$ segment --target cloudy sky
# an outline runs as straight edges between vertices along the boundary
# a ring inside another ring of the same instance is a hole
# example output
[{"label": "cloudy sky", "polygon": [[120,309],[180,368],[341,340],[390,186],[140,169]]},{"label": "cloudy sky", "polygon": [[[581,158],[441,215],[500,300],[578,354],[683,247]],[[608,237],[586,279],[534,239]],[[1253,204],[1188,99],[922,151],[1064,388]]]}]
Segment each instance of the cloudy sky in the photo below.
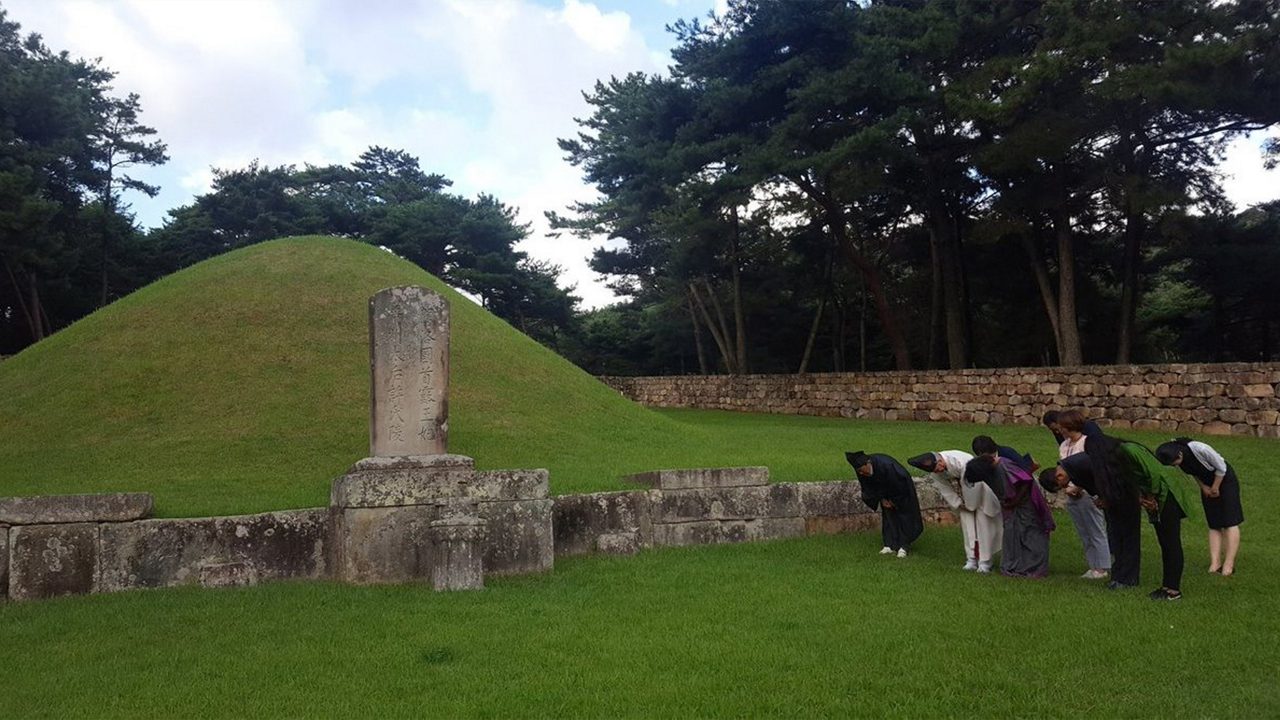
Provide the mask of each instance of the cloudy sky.
[{"label": "cloudy sky", "polygon": [[[419,157],[425,171],[445,174],[460,194],[490,193],[518,208],[534,232],[521,249],[566,267],[563,284],[574,284],[589,308],[609,302],[612,296],[585,264],[594,244],[571,238],[547,239],[543,212],[593,197],[575,169],[564,162],[555,140],[575,133],[573,118],[589,114],[580,94],[599,80],[633,71],[663,72],[673,40],[664,27],[678,18],[703,17],[723,0],[202,0],[5,0],[4,6],[25,31],[42,33],[49,47],[85,57],[101,57],[105,66],[117,72],[116,89],[141,94],[145,121],[168,144],[171,161],[144,178],[163,187],[157,199],[131,198],[138,220],[147,227],[161,224],[167,211],[208,190],[212,167],[235,168],[257,159],[267,164],[348,163],[371,144],[403,149]],[[1225,166],[1229,194],[1240,206],[1280,197],[1280,172],[1265,172],[1258,157],[1259,136],[1236,143]]]}]

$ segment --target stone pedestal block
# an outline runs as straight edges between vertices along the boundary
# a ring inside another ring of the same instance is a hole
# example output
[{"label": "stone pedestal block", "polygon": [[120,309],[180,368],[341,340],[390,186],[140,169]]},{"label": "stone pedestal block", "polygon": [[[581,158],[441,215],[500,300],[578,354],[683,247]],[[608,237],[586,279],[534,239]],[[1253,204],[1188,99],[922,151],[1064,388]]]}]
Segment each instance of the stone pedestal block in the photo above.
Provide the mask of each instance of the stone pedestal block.
[{"label": "stone pedestal block", "polygon": [[474,474],[474,459],[460,455],[440,454],[442,455],[365,458],[353,465],[347,473],[334,481],[331,490],[331,505],[338,507],[386,507],[436,503],[443,499],[467,497]]},{"label": "stone pedestal block", "polygon": [[335,579],[358,584],[402,583],[430,578],[431,567],[429,526],[446,514],[456,515],[475,511],[474,505],[457,508],[457,512],[447,513],[443,505],[417,505],[413,506],[378,508],[336,508],[334,517]]},{"label": "stone pedestal block", "polygon": [[149,493],[114,493],[110,494],[97,494],[0,498],[0,524],[25,525],[91,522],[124,522],[148,517],[152,513],[153,499]]},{"label": "stone pedestal block", "polygon": [[431,522],[428,529],[431,551],[430,581],[436,591],[449,591],[482,589],[484,585],[484,565],[482,548],[485,535],[485,521],[474,517],[458,517]]},{"label": "stone pedestal block", "polygon": [[370,455],[376,457],[433,455],[447,453],[447,391],[449,368],[450,325],[448,303],[441,295],[422,287],[395,287],[378,292],[369,301],[370,364],[372,379],[371,398]]},{"label": "stone pedestal block", "polygon": [[99,526],[91,522],[53,525],[29,525],[12,527],[9,534],[10,545],[9,593],[11,600],[28,600],[89,593],[96,590],[98,575]]},{"label": "stone pedestal block", "polygon": [[548,499],[503,502],[483,502],[478,505],[478,515],[488,524],[483,551],[485,572],[497,575],[521,574],[551,571],[554,566],[554,546],[552,526],[553,501]]},{"label": "stone pedestal block", "polygon": [[660,490],[727,487],[756,486],[767,485],[769,481],[768,467],[737,467],[735,468],[709,468],[657,470],[626,476],[625,480]]}]

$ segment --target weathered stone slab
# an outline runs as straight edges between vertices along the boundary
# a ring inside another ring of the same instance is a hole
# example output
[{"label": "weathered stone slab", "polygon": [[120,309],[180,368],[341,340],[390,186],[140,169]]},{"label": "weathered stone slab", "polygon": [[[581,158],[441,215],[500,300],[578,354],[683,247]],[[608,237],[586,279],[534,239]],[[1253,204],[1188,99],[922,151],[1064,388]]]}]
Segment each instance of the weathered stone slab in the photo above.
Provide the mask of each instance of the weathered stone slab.
[{"label": "weathered stone slab", "polygon": [[802,514],[806,516],[839,516],[870,511],[861,500],[861,493],[858,484],[852,481],[833,481],[831,482],[813,482],[797,483],[797,487],[801,506]]},{"label": "weathered stone slab", "polygon": [[619,555],[635,555],[642,549],[642,545],[639,533],[632,531],[630,532],[619,532],[602,534],[597,538],[596,549],[600,554]]},{"label": "weathered stone slab", "polygon": [[551,571],[554,565],[554,546],[552,526],[553,501],[549,499],[502,502],[485,502],[478,505],[478,515],[487,522],[487,535],[484,545],[484,569],[486,574],[507,575]]},{"label": "weathered stone slab", "polygon": [[949,504],[942,498],[941,494],[935,486],[927,480],[923,478],[914,478],[919,504],[922,510],[928,509],[941,508],[949,509]]},{"label": "weathered stone slab", "polygon": [[769,481],[769,472],[767,467],[733,467],[729,468],[709,468],[657,470],[625,476],[625,480],[661,490],[703,488],[754,486],[767,485]]},{"label": "weathered stone slab", "polygon": [[208,588],[241,587],[258,585],[260,578],[255,565],[248,562],[232,562],[230,563],[216,563],[201,566],[199,572],[199,585]]},{"label": "weathered stone slab", "polygon": [[8,597],[9,577],[9,527],[4,525],[0,525],[0,601],[4,601]]},{"label": "weathered stone slab", "polygon": [[[324,509],[310,509],[239,516],[187,519],[159,519],[101,526],[100,588],[107,592],[136,588],[231,582],[237,577],[252,578],[256,581],[292,578],[322,578],[328,573],[327,555],[330,538],[329,513]],[[229,567],[237,564],[245,566],[238,571]]]},{"label": "weathered stone slab", "polygon": [[466,490],[468,497],[481,501],[500,501],[538,499],[546,499],[549,495],[549,471],[545,469],[525,469],[507,470],[477,471]]},{"label": "weathered stone slab", "polygon": [[482,589],[484,585],[483,554],[482,548],[485,535],[485,521],[474,517],[457,517],[431,522],[428,532],[431,543],[432,563],[430,577],[433,588],[438,591],[452,591]]},{"label": "weathered stone slab", "polygon": [[866,512],[867,513],[827,516],[809,516],[805,517],[805,535],[828,535],[867,532],[878,530],[880,526],[880,517],[878,513]]},{"label": "weathered stone slab", "polygon": [[336,507],[389,507],[435,503],[442,500],[468,496],[474,474],[474,459],[465,456],[444,454],[430,456],[380,457],[367,458],[358,462],[344,475],[334,480],[331,490],[331,504]]},{"label": "weathered stone slab", "polygon": [[654,544],[658,546],[677,546],[749,542],[805,536],[806,524],[804,517],[766,518],[751,520],[704,521],[666,524],[654,524]]},{"label": "weathered stone slab", "polygon": [[449,367],[450,324],[448,302],[440,295],[426,288],[408,286],[388,288],[374,295],[369,303],[370,362],[372,378],[370,435],[370,455],[375,457],[441,454],[447,452],[447,390]]},{"label": "weathered stone slab", "polygon": [[758,486],[665,490],[654,494],[651,499],[653,523],[688,522],[692,521],[792,517],[802,515],[800,497],[795,483]]},{"label": "weathered stone slab", "polygon": [[148,517],[152,513],[153,499],[149,493],[113,493],[73,495],[0,498],[0,523],[14,525],[25,525],[92,522],[124,522]]},{"label": "weathered stone slab", "polygon": [[441,518],[441,508],[433,505],[418,505],[405,507],[349,508],[334,508],[334,572],[337,579],[347,582],[362,584],[400,583],[429,579],[431,570],[430,524]]},{"label": "weathered stone slab", "polygon": [[636,532],[642,548],[652,544],[652,528],[650,510],[649,491],[630,491],[558,496],[554,500],[553,519],[554,547],[556,555],[573,555],[588,554],[597,551],[599,537],[606,533]]},{"label": "weathered stone slab", "polygon": [[90,593],[98,587],[99,525],[92,523],[69,523],[71,524],[14,526],[10,531],[9,597],[13,600],[27,600]]}]

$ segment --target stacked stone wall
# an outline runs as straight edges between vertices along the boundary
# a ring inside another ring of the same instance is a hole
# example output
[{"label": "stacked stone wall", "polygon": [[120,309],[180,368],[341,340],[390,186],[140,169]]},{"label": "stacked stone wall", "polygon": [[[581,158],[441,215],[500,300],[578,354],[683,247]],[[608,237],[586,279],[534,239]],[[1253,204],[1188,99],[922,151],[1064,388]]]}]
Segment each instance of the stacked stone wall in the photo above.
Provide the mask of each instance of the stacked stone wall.
[{"label": "stacked stone wall", "polygon": [[1245,435],[1280,438],[1280,363],[1232,363],[992,369],[779,375],[631,377],[602,377],[603,381],[633,400],[652,407],[676,407],[891,420],[938,421],[1001,424],[1038,424],[1045,410],[1077,407],[1105,426],[1195,435]]}]

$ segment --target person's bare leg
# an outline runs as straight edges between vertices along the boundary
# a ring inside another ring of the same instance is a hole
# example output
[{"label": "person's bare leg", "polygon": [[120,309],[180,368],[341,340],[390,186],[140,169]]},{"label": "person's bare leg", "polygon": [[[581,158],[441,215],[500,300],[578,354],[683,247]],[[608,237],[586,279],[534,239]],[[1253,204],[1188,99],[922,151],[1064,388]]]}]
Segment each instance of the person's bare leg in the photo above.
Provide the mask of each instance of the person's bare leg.
[{"label": "person's bare leg", "polygon": [[1222,572],[1224,576],[1233,575],[1236,555],[1239,548],[1240,538],[1240,527],[1237,525],[1223,530],[1221,534],[1225,535],[1226,547],[1225,558],[1222,567]]},{"label": "person's bare leg", "polygon": [[1223,533],[1220,529],[1208,529],[1208,541],[1210,556],[1210,566],[1208,571],[1211,573],[1219,572],[1222,567],[1221,559],[1223,542]]}]

